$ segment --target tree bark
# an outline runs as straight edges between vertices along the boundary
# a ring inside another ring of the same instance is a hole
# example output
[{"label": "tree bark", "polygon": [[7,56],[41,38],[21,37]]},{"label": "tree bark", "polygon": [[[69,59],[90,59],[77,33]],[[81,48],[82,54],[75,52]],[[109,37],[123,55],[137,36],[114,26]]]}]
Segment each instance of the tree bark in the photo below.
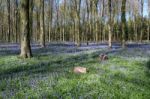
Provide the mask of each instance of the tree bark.
[{"label": "tree bark", "polygon": [[122,28],[122,48],[125,48],[126,36],[126,0],[122,0],[121,14]]},{"label": "tree bark", "polygon": [[7,4],[8,16],[8,36],[7,34],[8,39],[7,37],[8,42],[10,42],[10,33],[11,25],[10,27],[11,23],[11,22],[10,9],[11,11],[10,4],[10,0],[7,0]]},{"label": "tree bark", "polygon": [[34,4],[33,0],[30,0],[29,3],[29,23],[30,27],[29,25],[30,30],[29,28],[30,32],[30,39],[34,40],[33,39],[32,37],[33,35],[33,12]]},{"label": "tree bark", "polygon": [[111,0],[108,1],[109,11],[109,22],[108,26],[109,32],[109,38],[108,36],[109,40],[108,39],[109,45],[108,43],[110,49],[112,46],[112,33],[111,29],[112,31],[111,26],[112,20],[111,16],[112,10],[111,5],[112,7],[111,2]]},{"label": "tree bark", "polygon": [[40,43],[41,47],[45,47],[45,26],[44,13],[44,0],[40,0],[42,1],[40,2],[41,6],[39,7],[41,7],[40,20],[40,33],[41,31],[40,36]]},{"label": "tree bark", "polygon": [[141,30],[140,37],[140,42],[142,42],[143,38],[143,10],[144,2],[145,1],[141,0],[141,27],[140,25]]},{"label": "tree bark", "polygon": [[21,5],[20,11],[21,17],[21,25],[20,23],[21,27],[21,52],[20,56],[23,58],[31,58],[32,56],[30,42],[30,33],[28,32],[30,32],[29,28],[30,30],[29,25],[29,0],[22,0],[20,1]]}]

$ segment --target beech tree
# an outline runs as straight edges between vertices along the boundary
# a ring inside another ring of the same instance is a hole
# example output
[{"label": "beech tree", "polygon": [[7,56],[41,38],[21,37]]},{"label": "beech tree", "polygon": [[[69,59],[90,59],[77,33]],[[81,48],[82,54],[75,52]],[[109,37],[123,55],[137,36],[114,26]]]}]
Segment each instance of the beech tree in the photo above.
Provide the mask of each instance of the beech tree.
[{"label": "beech tree", "polygon": [[20,22],[21,28],[21,52],[20,56],[24,58],[31,58],[32,56],[30,42],[30,29],[29,25],[30,27],[29,22],[29,0],[21,0],[20,2],[21,8],[20,6],[21,23]]},{"label": "beech tree", "polygon": [[121,19],[122,23],[121,28],[122,26],[122,47],[125,48],[126,37],[127,35],[126,20],[126,0],[122,0],[121,14]]},{"label": "beech tree", "polygon": [[148,0],[148,15],[147,28],[147,40],[149,43],[150,37],[150,0]]},{"label": "beech tree", "polygon": [[40,0],[40,12],[41,10],[40,15],[40,41],[41,47],[45,47],[45,20],[44,16],[45,12],[44,14],[44,9],[45,5],[44,7],[45,3],[44,5],[44,0]]},{"label": "beech tree", "polygon": [[8,16],[8,33],[7,37],[8,35],[7,39],[9,43],[10,42],[10,38],[11,26],[11,20],[10,11],[11,13],[10,9],[11,11],[10,4],[10,0],[7,0],[7,4]]},{"label": "beech tree", "polygon": [[112,31],[111,27],[112,19],[112,6],[111,2],[112,4],[111,0],[108,0],[108,4],[109,8],[108,11],[109,9],[109,21],[108,26],[109,36],[108,39],[109,37],[108,43],[109,41],[109,46],[111,49],[112,45]]}]

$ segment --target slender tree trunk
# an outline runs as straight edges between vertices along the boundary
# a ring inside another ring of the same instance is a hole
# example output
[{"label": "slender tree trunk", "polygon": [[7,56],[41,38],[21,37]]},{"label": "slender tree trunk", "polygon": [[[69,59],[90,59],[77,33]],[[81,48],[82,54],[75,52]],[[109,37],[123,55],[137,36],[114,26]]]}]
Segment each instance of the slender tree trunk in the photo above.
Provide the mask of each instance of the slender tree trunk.
[{"label": "slender tree trunk", "polygon": [[48,42],[50,42],[50,21],[49,23],[50,18],[51,8],[50,9],[51,0],[48,0],[48,6],[49,4],[48,11],[48,31],[47,35],[48,39]]},{"label": "slender tree trunk", "polygon": [[150,39],[150,28],[149,24],[150,26],[149,22],[148,22],[147,35],[147,39],[148,43]]},{"label": "slender tree trunk", "polygon": [[95,26],[95,34],[96,32],[95,38],[97,45],[99,41],[99,37],[98,24],[98,0],[95,0],[94,3],[94,9],[95,21],[94,20],[95,24],[94,22]]},{"label": "slender tree trunk", "polygon": [[49,43],[51,40],[51,36],[52,28],[51,29],[52,23],[52,13],[53,9],[52,4],[53,6],[53,0],[49,0],[49,10],[48,14],[49,12],[48,17],[48,39]]},{"label": "slender tree trunk", "polygon": [[133,22],[134,26],[134,35],[135,33],[134,37],[135,35],[134,39],[137,43],[138,41],[138,34],[136,22],[137,18],[136,20],[136,15],[134,16],[135,20],[134,18],[134,24]]},{"label": "slender tree trunk", "polygon": [[80,32],[80,16],[81,4],[81,0],[74,0],[75,12],[75,19],[76,17],[75,23],[75,27],[76,35],[75,33],[76,43],[78,47],[81,45],[80,34],[81,30]]},{"label": "slender tree trunk", "polygon": [[21,35],[22,33],[21,38],[21,52],[20,56],[24,58],[31,58],[32,56],[30,44],[30,35],[29,32],[30,32],[29,28],[30,30],[29,25],[29,0],[22,0],[20,1],[21,5],[20,11],[21,17]]},{"label": "slender tree trunk", "polygon": [[140,42],[142,42],[143,36],[143,8],[144,2],[145,1],[141,0],[141,24],[140,28],[141,28],[140,38]]},{"label": "slender tree trunk", "polygon": [[104,17],[104,10],[105,6],[104,8],[105,4],[104,6],[105,2],[106,1],[102,0],[102,4],[101,13],[101,17],[100,26],[101,34],[100,37],[102,42],[103,40],[103,36],[104,32],[103,34],[104,30],[104,27],[102,26],[104,26],[102,21]]},{"label": "slender tree trunk", "polygon": [[148,9],[149,7],[148,12],[148,19],[149,19],[147,23],[148,23],[147,34],[147,39],[149,43],[150,39],[150,1],[148,1]]},{"label": "slender tree trunk", "polygon": [[32,36],[33,38],[33,11],[34,5],[33,4],[33,0],[30,0],[29,3],[29,23],[30,27],[29,25],[30,30],[29,28],[30,32],[30,36],[32,40],[33,40]]},{"label": "slender tree trunk", "polygon": [[122,0],[121,14],[122,28],[122,47],[125,48],[126,36],[126,0]]},{"label": "slender tree trunk", "polygon": [[109,48],[113,47],[112,46],[112,31],[111,26],[112,20],[111,15],[112,11],[111,4],[111,0],[108,1],[109,11],[109,22],[108,26],[109,32],[109,41],[108,39],[109,44]]},{"label": "slender tree trunk", "polygon": [[18,34],[19,36],[18,31],[18,19],[19,21],[18,17],[19,13],[18,15],[18,0],[16,0],[15,3],[16,8],[15,11],[16,16],[15,14],[16,18],[15,21],[16,19],[16,26],[15,24],[16,32],[16,38],[15,36],[16,40],[15,40],[17,44],[18,40]]},{"label": "slender tree trunk", "polygon": [[89,45],[89,41],[88,43],[89,37],[88,36],[90,35],[88,35],[90,31],[89,32],[90,28],[89,30],[90,25],[90,21],[88,20],[90,20],[89,16],[90,18],[89,11],[89,5],[88,0],[86,0],[86,4],[87,8],[86,11],[87,9],[87,18],[86,27],[87,25],[86,32],[86,41],[87,45]]},{"label": "slender tree trunk", "polygon": [[44,13],[44,0],[40,0],[41,2],[40,1],[41,5],[40,7],[41,7],[40,20],[40,33],[41,31],[40,36],[40,43],[41,47],[45,47],[45,26]]},{"label": "slender tree trunk", "polygon": [[7,38],[8,36],[7,40],[8,38],[8,42],[10,42],[10,36],[11,24],[11,18],[10,13],[11,15],[10,10],[11,10],[10,5],[10,0],[7,0],[7,4],[8,14],[8,33]]}]

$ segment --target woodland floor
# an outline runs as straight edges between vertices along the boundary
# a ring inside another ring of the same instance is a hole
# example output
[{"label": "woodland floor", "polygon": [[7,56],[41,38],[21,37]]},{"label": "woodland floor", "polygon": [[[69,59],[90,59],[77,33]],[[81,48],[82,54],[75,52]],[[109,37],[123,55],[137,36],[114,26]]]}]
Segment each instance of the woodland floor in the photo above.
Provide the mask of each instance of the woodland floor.
[{"label": "woodland floor", "polygon": [[[30,59],[22,59],[18,58],[19,52],[19,44],[0,44],[0,99],[48,99],[109,99],[150,99],[150,44],[128,44],[126,49],[121,49],[120,44],[114,43],[112,49],[108,49],[106,44],[101,44],[97,45],[93,43],[87,46],[83,44],[82,46],[78,48],[71,43],[60,44],[52,43],[48,44],[46,48],[42,48],[37,44],[32,44],[32,50],[34,57]],[[88,73],[79,75],[73,73],[72,71],[74,66],[82,66],[88,68]],[[98,57],[100,53],[104,53],[108,54],[109,60],[107,61],[100,62]]]}]

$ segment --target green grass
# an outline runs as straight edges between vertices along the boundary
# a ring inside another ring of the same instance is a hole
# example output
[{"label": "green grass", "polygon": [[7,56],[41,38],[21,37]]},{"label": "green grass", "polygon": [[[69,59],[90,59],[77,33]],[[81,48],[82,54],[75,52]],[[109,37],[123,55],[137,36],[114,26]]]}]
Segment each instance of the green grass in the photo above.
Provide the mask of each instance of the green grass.
[{"label": "green grass", "polygon": [[[36,57],[29,59],[20,59],[16,56],[8,56],[0,57],[0,99],[39,99],[43,98],[54,99],[109,99],[150,99],[150,75],[148,75],[149,71],[147,67],[148,67],[149,61],[147,63],[148,57],[130,57],[123,56],[124,54],[128,54],[128,50],[122,50],[115,54],[109,54],[109,60],[104,62],[99,62],[98,56],[102,51],[96,52],[79,54],[75,55],[67,54],[54,55],[54,54],[42,56],[38,55],[33,55]],[[79,75],[72,72],[74,66],[82,66],[88,68],[88,73]],[[135,49],[134,54],[136,55]],[[138,51],[139,54],[139,50]]]}]

